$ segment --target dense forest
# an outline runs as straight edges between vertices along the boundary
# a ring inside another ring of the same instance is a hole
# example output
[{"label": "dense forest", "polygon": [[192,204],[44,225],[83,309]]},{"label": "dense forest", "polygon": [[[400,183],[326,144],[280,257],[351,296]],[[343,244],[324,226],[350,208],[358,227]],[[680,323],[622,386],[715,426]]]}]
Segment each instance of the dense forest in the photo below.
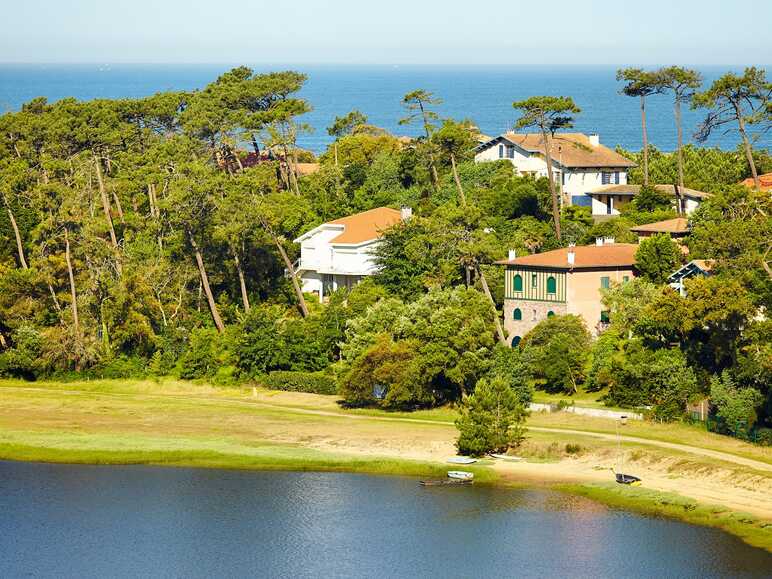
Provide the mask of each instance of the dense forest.
[{"label": "dense forest", "polygon": [[[420,126],[421,138],[399,137],[369,124],[365,114],[353,110],[328,128],[335,141],[319,158],[297,146],[298,136],[311,129],[302,121],[311,104],[297,97],[306,77],[293,71],[258,75],[244,67],[230,70],[200,91],[161,93],[141,99],[48,102],[42,97],[0,117],[0,376],[25,378],[176,376],[219,383],[258,382],[273,387],[341,394],[350,404],[374,404],[391,408],[417,408],[458,401],[473,393],[478,380],[509,386],[523,402],[535,387],[570,395],[579,388],[598,391],[614,406],[644,407],[661,420],[682,419],[688,402],[710,394],[717,414],[728,423],[772,427],[772,254],[771,193],[758,190],[758,175],[772,170],[770,152],[753,148],[753,135],[770,127],[769,85],[761,72],[748,68],[744,76],[727,75],[703,91],[698,79],[669,68],[655,78],[640,70],[619,71],[624,93],[641,99],[658,91],[672,94],[677,112],[682,104],[705,108],[707,118],[696,137],[702,139],[713,130],[738,130],[743,142],[734,152],[686,144],[666,153],[647,143],[642,152],[620,151],[638,164],[630,179],[638,184],[677,183],[713,194],[691,217],[688,258],[667,236],[643,240],[638,251],[640,278],[606,291],[611,327],[595,341],[575,316],[558,316],[541,323],[512,350],[500,326],[504,272],[492,262],[506,257],[508,248],[529,254],[607,236],[635,243],[631,227],[676,216],[669,198],[646,186],[617,219],[595,224],[586,207],[558,206],[552,180],[516,176],[510,162],[473,163],[479,133],[472,120],[440,118],[436,111],[440,96],[418,90],[404,96],[405,123]],[[379,206],[413,207],[414,217],[388,231],[377,251],[380,273],[351,289],[336,291],[325,305],[302,293],[293,265],[300,250],[291,240],[322,222]],[[515,104],[521,115],[518,126],[554,135],[582,113],[570,98],[537,97]],[[690,281],[686,298],[665,285],[666,275],[689,259],[715,259],[715,275]],[[305,175],[298,166],[318,161],[319,170]],[[737,184],[748,176],[757,179],[755,189]]]}]

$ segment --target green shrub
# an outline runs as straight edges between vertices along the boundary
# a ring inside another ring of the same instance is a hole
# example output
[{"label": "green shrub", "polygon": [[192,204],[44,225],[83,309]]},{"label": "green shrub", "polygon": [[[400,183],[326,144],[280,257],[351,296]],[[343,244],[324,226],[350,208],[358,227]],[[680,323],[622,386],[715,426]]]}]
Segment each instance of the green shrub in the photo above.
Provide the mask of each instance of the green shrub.
[{"label": "green shrub", "polygon": [[141,378],[147,376],[147,362],[144,358],[137,356],[132,356],[121,355],[104,361],[87,372],[87,374],[95,378],[115,379],[126,378]]},{"label": "green shrub", "polygon": [[33,380],[40,374],[42,367],[40,360],[42,349],[42,339],[40,334],[33,326],[24,324],[13,332],[12,340],[13,346],[0,354],[0,376],[9,376]]},{"label": "green shrub", "polygon": [[177,362],[179,377],[183,379],[209,378],[215,376],[221,366],[228,365],[230,357],[231,345],[230,337],[226,334],[220,334],[213,328],[198,328],[191,331],[188,347]]},{"label": "green shrub", "polygon": [[772,446],[772,428],[759,428],[756,434],[756,443],[762,446]]},{"label": "green shrub", "polygon": [[278,390],[319,394],[335,395],[337,390],[334,379],[330,376],[322,372],[280,371],[274,371],[259,380],[261,384],[267,388],[274,390]]}]

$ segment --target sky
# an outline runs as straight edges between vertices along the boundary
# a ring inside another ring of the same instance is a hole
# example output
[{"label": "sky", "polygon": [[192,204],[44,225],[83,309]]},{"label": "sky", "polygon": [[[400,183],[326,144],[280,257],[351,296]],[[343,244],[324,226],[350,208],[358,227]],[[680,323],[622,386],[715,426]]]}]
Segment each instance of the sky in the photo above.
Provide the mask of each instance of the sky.
[{"label": "sky", "polygon": [[623,0],[510,0],[478,2],[462,0],[242,0],[235,2],[203,0],[0,0],[0,62],[183,63],[430,64],[511,64],[655,65],[660,64],[721,65],[772,64],[772,0],[646,0],[634,3]]}]

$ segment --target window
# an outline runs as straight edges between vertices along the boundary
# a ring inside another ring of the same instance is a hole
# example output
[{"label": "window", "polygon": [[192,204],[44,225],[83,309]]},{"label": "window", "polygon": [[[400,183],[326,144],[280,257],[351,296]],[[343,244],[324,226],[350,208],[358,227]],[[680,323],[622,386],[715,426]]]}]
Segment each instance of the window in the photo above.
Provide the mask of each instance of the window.
[{"label": "window", "polygon": [[618,171],[614,173],[614,183],[616,184],[620,184],[620,171],[619,173]]},{"label": "window", "polygon": [[555,294],[556,292],[556,280],[553,276],[549,276],[547,280],[547,293],[550,294]]},{"label": "window", "polygon": [[516,320],[522,320],[522,313],[521,309],[517,308],[515,308],[513,312],[513,319]]},{"label": "window", "polygon": [[514,159],[515,155],[515,148],[512,146],[507,146],[506,152],[507,154],[507,158],[512,159]]},{"label": "window", "polygon": [[531,277],[531,286],[532,288],[536,288],[537,286],[537,274],[533,273]]},{"label": "window", "polygon": [[523,290],[523,285],[522,276],[518,274],[514,276],[514,284],[513,282],[515,292],[522,292]]},{"label": "window", "polygon": [[536,309],[533,309],[532,312],[532,321],[536,321],[537,317],[537,313]]},{"label": "window", "polygon": [[512,347],[517,347],[519,344],[521,340],[521,337],[519,336],[514,336],[511,341]]},{"label": "window", "polygon": [[610,278],[607,276],[603,276],[605,277],[601,277],[601,288],[606,289],[610,288]]},{"label": "window", "polygon": [[630,276],[626,275],[624,276],[623,277],[623,282],[625,283],[629,282],[629,277]]},{"label": "window", "polygon": [[601,323],[607,324],[610,323],[610,315],[609,311],[601,311],[600,318]]},{"label": "window", "polygon": [[499,158],[504,158],[504,145],[500,144],[498,148]]},{"label": "window", "polygon": [[553,311],[548,311],[547,316],[549,318],[554,316],[555,315]]},{"label": "window", "polygon": [[601,180],[603,185],[611,184],[612,176],[612,174],[608,172],[602,172],[601,175]]}]

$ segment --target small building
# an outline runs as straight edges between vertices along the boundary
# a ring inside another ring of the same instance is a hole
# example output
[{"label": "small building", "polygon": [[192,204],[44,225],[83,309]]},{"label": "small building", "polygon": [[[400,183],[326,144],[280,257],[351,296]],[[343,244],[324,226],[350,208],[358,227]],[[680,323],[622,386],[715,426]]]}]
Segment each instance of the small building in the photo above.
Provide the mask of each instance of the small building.
[{"label": "small building", "polygon": [[295,271],[301,280],[303,292],[316,293],[321,301],[330,293],[341,287],[351,288],[365,276],[373,275],[376,271],[372,253],[384,232],[401,221],[410,217],[412,211],[408,208],[404,208],[400,211],[385,207],[379,207],[374,209],[321,224],[293,241],[301,245],[301,255],[295,266]]},{"label": "small building", "polygon": [[[603,185],[626,185],[629,169],[635,166],[634,162],[600,143],[599,135],[586,135],[582,133],[557,133],[552,140],[551,154],[553,165],[553,176],[560,189],[564,204],[590,206],[593,200],[586,194]],[[539,177],[547,177],[546,150],[542,134],[509,132],[481,143],[476,149],[475,162],[481,162],[505,159],[511,161],[518,174]]]},{"label": "small building", "polygon": [[[630,202],[640,192],[642,185],[619,184],[621,185],[608,185],[599,187],[587,193],[591,199],[592,215],[595,217],[619,215],[622,208]],[[710,197],[709,193],[695,190],[684,187],[678,189],[680,203],[676,196],[676,189],[674,185],[663,185],[659,184],[652,187],[665,193],[673,198],[673,207],[679,213],[689,215],[699,206],[701,202]]]},{"label": "small building", "polygon": [[692,260],[680,268],[668,277],[669,286],[678,291],[681,296],[686,296],[684,281],[688,279],[697,276],[706,276],[711,275],[713,268],[714,260]]},{"label": "small building", "polygon": [[588,329],[594,336],[605,330],[609,323],[609,312],[604,309],[601,300],[601,290],[630,280],[636,275],[635,262],[636,244],[616,244],[612,238],[597,239],[596,245],[572,246],[542,253],[517,257],[511,251],[509,260],[496,262],[506,267],[504,307],[505,327],[511,345],[517,345],[522,337],[541,321],[553,315],[576,314],[583,318]]},{"label": "small building", "polygon": [[635,233],[641,238],[647,238],[659,233],[665,233],[675,240],[681,240],[689,234],[688,218],[679,217],[671,219],[642,225],[630,228],[631,231]]}]

